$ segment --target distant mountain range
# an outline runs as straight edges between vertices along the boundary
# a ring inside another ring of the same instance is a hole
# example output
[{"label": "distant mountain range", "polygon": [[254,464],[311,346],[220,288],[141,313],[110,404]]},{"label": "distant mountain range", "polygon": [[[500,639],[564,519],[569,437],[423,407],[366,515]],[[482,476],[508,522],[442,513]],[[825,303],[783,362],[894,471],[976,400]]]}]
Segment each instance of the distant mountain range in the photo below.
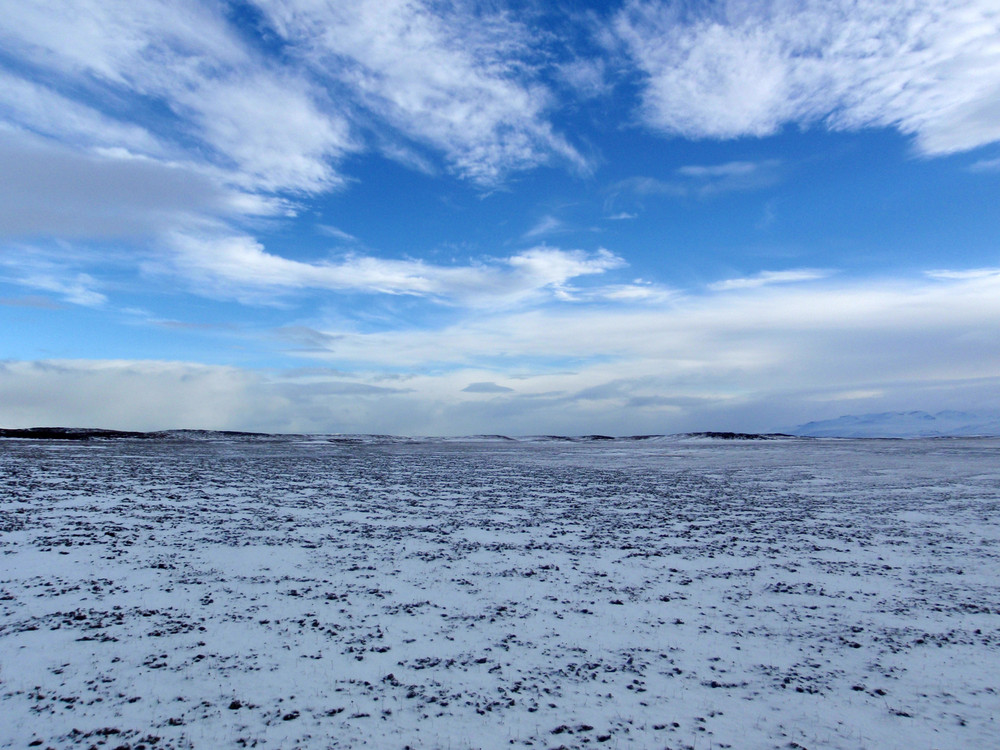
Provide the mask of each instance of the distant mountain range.
[{"label": "distant mountain range", "polygon": [[412,437],[366,434],[277,434],[208,430],[170,430],[146,432],[64,427],[41,427],[20,429],[0,428],[0,438],[91,441],[128,439],[184,442],[203,441],[233,441],[326,442],[338,444],[371,444],[425,442],[592,442],[615,441],[685,442],[767,440],[786,440],[798,437],[811,438],[899,438],[1000,436],[1000,415],[987,415],[953,411],[943,411],[933,414],[923,411],[910,411],[841,416],[836,419],[809,422],[782,433],[751,433],[715,431],[625,436],[615,437],[597,434],[578,436],[544,435],[510,437],[502,435],[478,435],[447,437]]},{"label": "distant mountain range", "polygon": [[795,435],[809,437],[900,438],[981,436],[1000,436],[1000,415],[988,415],[954,411],[942,411],[932,414],[925,411],[908,411],[904,412],[888,412],[859,415],[847,415],[834,419],[809,422],[789,431]]},{"label": "distant mountain range", "polygon": [[107,440],[206,441],[319,441],[340,444],[363,444],[460,441],[465,442],[578,442],[629,441],[664,441],[759,440],[792,439],[792,435],[775,433],[697,432],[668,435],[641,435],[618,437],[596,434],[577,436],[545,435],[512,437],[501,435],[477,435],[450,437],[409,437],[368,434],[273,434],[249,432],[184,429],[146,432],[74,427],[35,427],[31,428],[0,428],[0,438],[47,440],[101,441]]}]

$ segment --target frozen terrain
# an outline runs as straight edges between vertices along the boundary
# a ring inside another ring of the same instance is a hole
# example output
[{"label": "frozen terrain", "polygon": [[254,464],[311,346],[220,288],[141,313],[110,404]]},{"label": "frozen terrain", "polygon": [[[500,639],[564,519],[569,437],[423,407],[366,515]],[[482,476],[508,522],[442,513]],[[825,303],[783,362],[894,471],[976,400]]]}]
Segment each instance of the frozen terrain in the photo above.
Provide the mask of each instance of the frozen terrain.
[{"label": "frozen terrain", "polygon": [[0,440],[0,747],[213,748],[218,747],[533,748],[997,748],[1000,708],[1000,440],[830,441],[824,440],[420,441],[170,437],[153,440]]}]

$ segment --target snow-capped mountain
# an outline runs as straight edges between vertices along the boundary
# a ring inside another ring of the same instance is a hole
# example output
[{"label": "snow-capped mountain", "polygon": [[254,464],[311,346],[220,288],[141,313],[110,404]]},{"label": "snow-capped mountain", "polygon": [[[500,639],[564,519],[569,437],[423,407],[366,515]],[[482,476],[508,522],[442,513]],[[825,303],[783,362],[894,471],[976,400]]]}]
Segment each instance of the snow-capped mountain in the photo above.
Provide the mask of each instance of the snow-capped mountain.
[{"label": "snow-capped mountain", "polygon": [[858,415],[847,415],[834,419],[808,422],[791,430],[794,435],[816,437],[887,437],[904,438],[927,437],[1000,435],[1000,414],[978,414],[955,411],[943,411],[932,414],[925,411],[909,411],[905,412],[888,412]]}]

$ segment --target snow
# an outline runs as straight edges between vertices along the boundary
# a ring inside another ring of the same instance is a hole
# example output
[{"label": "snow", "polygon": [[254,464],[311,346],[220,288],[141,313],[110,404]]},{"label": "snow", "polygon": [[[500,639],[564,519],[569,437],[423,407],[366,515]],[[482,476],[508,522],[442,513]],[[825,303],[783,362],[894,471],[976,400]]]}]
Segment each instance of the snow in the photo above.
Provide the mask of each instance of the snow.
[{"label": "snow", "polygon": [[931,414],[924,411],[888,412],[858,415],[845,415],[835,419],[810,422],[790,430],[795,435],[817,437],[865,437],[894,438],[1000,436],[1000,414],[974,414],[949,410]]},{"label": "snow", "polygon": [[0,442],[0,745],[52,747],[380,747],[962,748],[995,746],[1000,703],[996,675],[1000,645],[1000,506],[997,439],[884,441],[824,440],[450,441],[236,439]]}]

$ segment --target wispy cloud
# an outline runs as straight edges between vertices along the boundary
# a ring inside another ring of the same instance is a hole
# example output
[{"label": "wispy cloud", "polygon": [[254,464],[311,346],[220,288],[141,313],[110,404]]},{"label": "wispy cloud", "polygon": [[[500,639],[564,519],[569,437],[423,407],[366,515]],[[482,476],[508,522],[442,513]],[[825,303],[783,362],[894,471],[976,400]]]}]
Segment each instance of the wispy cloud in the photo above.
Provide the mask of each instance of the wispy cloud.
[{"label": "wispy cloud", "polygon": [[485,393],[489,394],[506,393],[512,393],[515,389],[499,385],[491,381],[481,381],[472,383],[462,389],[462,392],[473,393]]},{"label": "wispy cloud", "polygon": [[457,173],[488,186],[510,171],[532,167],[555,158],[582,168],[587,164],[581,154],[553,129],[545,114],[552,103],[550,91],[533,79],[525,63],[533,40],[532,32],[505,13],[478,12],[465,4],[428,4],[406,0],[368,3],[334,0],[323,4],[293,0],[258,0],[257,4],[283,39],[292,44],[291,52],[307,62],[316,76],[338,82],[370,111],[416,141],[440,150]]},{"label": "wispy cloud", "polygon": [[581,97],[591,98],[609,94],[613,88],[609,80],[606,62],[600,58],[585,58],[577,57],[570,61],[558,64],[556,68],[560,79]]},{"label": "wispy cloud", "polygon": [[59,275],[34,272],[26,274],[17,279],[17,283],[23,286],[57,294],[67,302],[78,305],[89,307],[99,307],[107,303],[107,296],[95,290],[96,281],[89,275],[81,273],[69,278]]},{"label": "wispy cloud", "polygon": [[752,289],[774,284],[785,284],[818,280],[829,276],[831,272],[817,269],[795,269],[782,271],[763,271],[748,277],[728,279],[709,284],[708,288],[713,291],[725,291],[743,289]]},{"label": "wispy cloud", "polygon": [[20,247],[0,255],[0,280],[27,289],[52,293],[68,303],[88,307],[103,307],[107,301],[106,295],[99,290],[100,282],[79,268],[79,263],[58,254],[42,252],[30,247]]},{"label": "wispy cloud", "polygon": [[680,167],[676,171],[678,175],[699,179],[711,179],[741,177],[757,173],[761,168],[761,163],[742,161],[736,161],[715,165],[689,165]]},{"label": "wispy cloud", "polygon": [[945,280],[982,280],[993,281],[1000,277],[1000,268],[979,268],[975,269],[939,269],[927,271],[926,275],[931,278]]},{"label": "wispy cloud", "polygon": [[347,120],[340,114],[320,105],[322,95],[308,83],[293,76],[262,71],[203,82],[197,92],[180,97],[192,111],[192,120],[200,124],[204,139],[236,167],[235,182],[246,188],[272,191],[289,190],[307,192],[323,191],[339,184],[342,180],[331,164],[346,153],[360,148],[351,135]]},{"label": "wispy cloud", "polygon": [[292,343],[299,351],[328,352],[333,348],[338,340],[342,339],[343,335],[328,334],[303,325],[290,325],[274,329],[273,334],[278,339]]},{"label": "wispy cloud", "polygon": [[550,215],[546,215],[540,219],[527,231],[522,235],[522,239],[532,239],[540,236],[549,235],[565,229],[565,224],[559,219]]},{"label": "wispy cloud", "polygon": [[833,129],[892,127],[914,136],[920,152],[933,155],[968,150],[1000,139],[1000,125],[994,105],[1000,90],[1000,60],[995,43],[1000,33],[1000,10],[992,0],[955,0],[934,4],[899,1],[860,4],[846,0],[818,3],[755,2],[728,0],[696,6],[647,0],[630,0],[615,18],[614,32],[645,77],[641,118],[651,127],[672,134],[695,138],[728,138],[771,135],[787,123],[821,124]]},{"label": "wispy cloud", "polygon": [[977,172],[989,172],[1000,171],[1000,158],[988,159],[977,161],[969,167],[970,171]]},{"label": "wispy cloud", "polygon": [[345,242],[352,243],[357,242],[358,238],[336,227],[329,225],[318,225],[317,229],[323,234]]},{"label": "wispy cloud", "polygon": [[[709,198],[724,193],[758,190],[774,185],[782,178],[782,163],[778,160],[763,160],[759,161],[737,161],[708,165],[687,165],[677,168],[666,178],[638,176],[619,181],[609,188],[612,196],[628,193],[638,196],[661,196]],[[626,218],[633,218],[631,214],[625,213],[616,216]]]},{"label": "wispy cloud", "polygon": [[[129,147],[151,156],[164,151],[164,141],[175,154],[185,153],[194,160],[204,159],[226,175],[229,182],[250,190],[285,190],[311,192],[335,185],[340,179],[330,163],[357,147],[345,118],[307,78],[292,71],[274,69],[240,39],[217,7],[184,0],[92,3],[79,0],[55,3],[44,0],[8,8],[0,32],[5,48],[41,70],[63,90],[75,92],[75,103],[40,83],[17,82],[18,91],[27,94],[27,104],[7,101],[7,110],[14,121],[38,131],[109,148]],[[177,120],[116,104],[136,95],[161,103]]]},{"label": "wispy cloud", "polygon": [[665,195],[677,197],[682,197],[688,194],[686,186],[679,182],[644,176],[634,176],[619,181],[610,186],[609,191],[613,198],[622,193],[628,193],[639,196],[646,196]]},{"label": "wispy cloud", "polygon": [[[169,148],[143,126],[123,121],[101,112],[96,108],[69,98],[41,84],[0,69],[0,113],[5,121],[39,134],[59,140],[71,145],[91,149],[151,155],[163,155]],[[8,132],[14,128],[7,126]]]},{"label": "wispy cloud", "polygon": [[738,161],[709,165],[687,165],[676,169],[676,175],[684,181],[683,186],[685,190],[703,197],[721,193],[761,189],[773,185],[781,179],[782,163],[778,160],[770,159],[757,161]]},{"label": "wispy cloud", "polygon": [[251,236],[206,237],[177,234],[172,239],[174,253],[168,266],[150,264],[150,270],[171,270],[202,286],[204,291],[248,300],[304,289],[335,289],[369,293],[410,295],[473,306],[504,306],[529,300],[569,294],[568,282],[579,277],[601,274],[625,265],[621,258],[604,249],[591,253],[540,246],[501,259],[487,260],[471,265],[436,265],[420,260],[400,260],[350,254],[341,260],[311,263],[290,259],[270,253]]}]

